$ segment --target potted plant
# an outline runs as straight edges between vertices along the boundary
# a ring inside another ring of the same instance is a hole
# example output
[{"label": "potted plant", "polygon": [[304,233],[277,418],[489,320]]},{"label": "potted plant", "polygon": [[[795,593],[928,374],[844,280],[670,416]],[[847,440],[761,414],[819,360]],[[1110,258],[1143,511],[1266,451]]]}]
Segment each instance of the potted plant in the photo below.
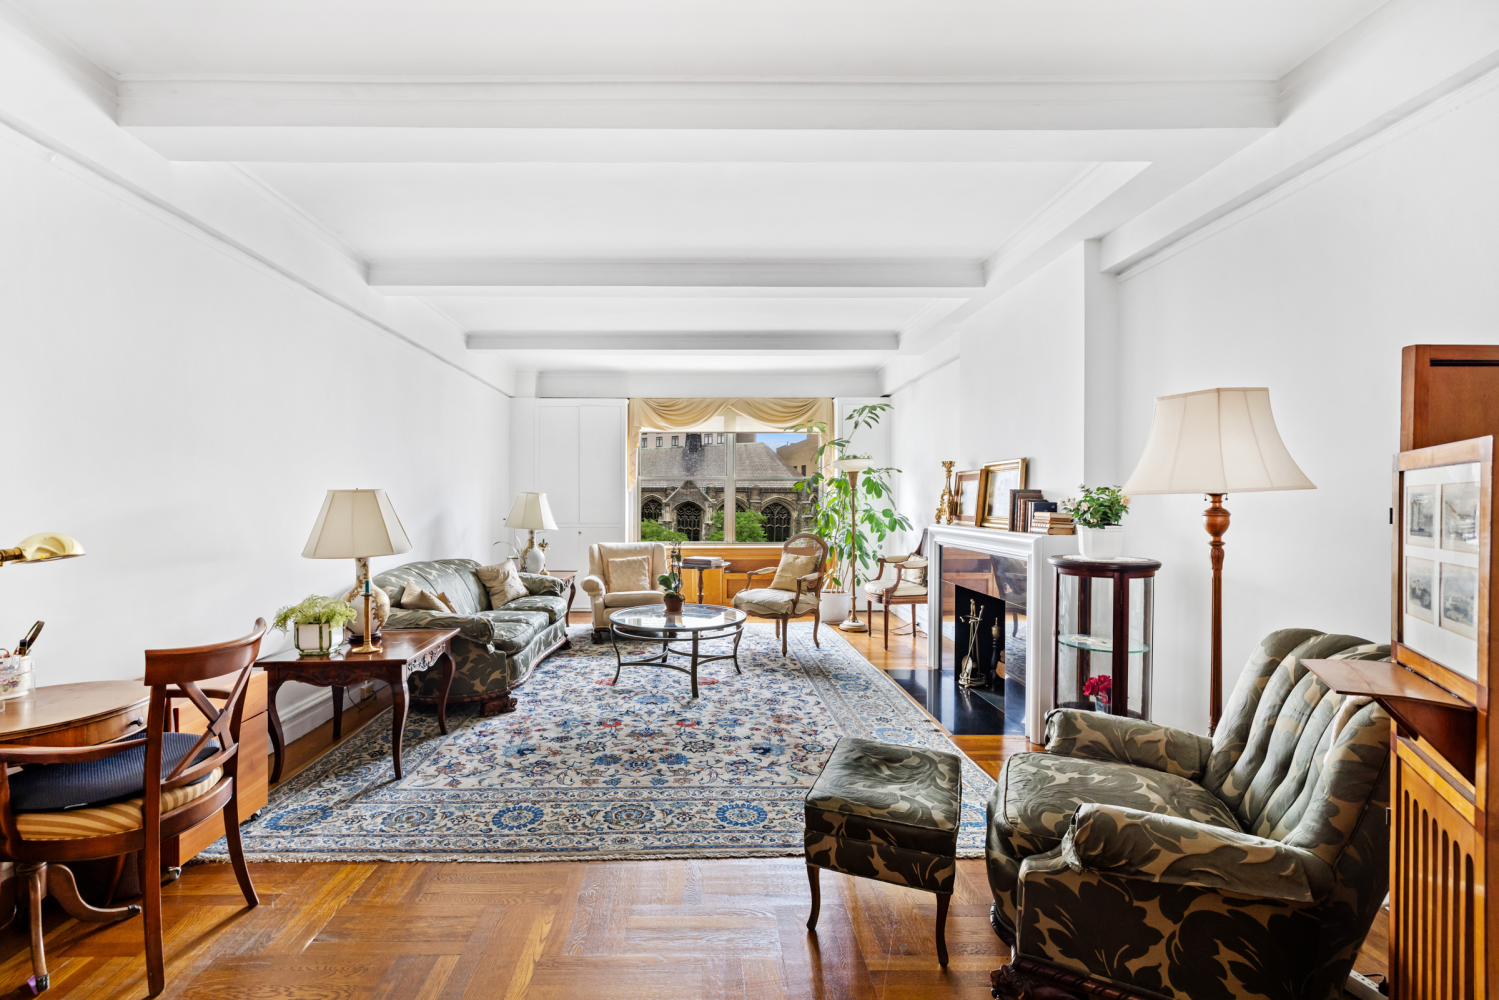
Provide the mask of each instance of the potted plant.
[{"label": "potted plant", "polygon": [[1079,498],[1063,500],[1062,509],[1070,513],[1078,532],[1080,553],[1086,558],[1104,559],[1118,557],[1122,552],[1123,532],[1122,519],[1128,512],[1130,500],[1118,487],[1081,487],[1082,493]]},{"label": "potted plant", "polygon": [[675,570],[658,576],[657,582],[666,592],[664,596],[665,609],[668,614],[680,614],[683,609],[684,598],[681,589],[681,574]]},{"label": "potted plant", "polygon": [[342,601],[317,595],[310,595],[298,604],[282,607],[275,616],[274,627],[285,633],[294,625],[293,641],[302,656],[328,655],[342,644],[344,637],[344,627],[357,617],[356,608]]},{"label": "potted plant", "polygon": [[[792,433],[818,434],[823,441],[816,454],[814,472],[796,483],[794,489],[813,496],[811,531],[826,540],[846,590],[840,594],[823,594],[822,618],[835,623],[847,616],[856,598],[861,571],[867,580],[884,548],[885,541],[891,532],[912,528],[909,519],[894,509],[889,475],[901,471],[890,467],[873,467],[871,456],[848,453],[849,438],[830,438],[826,423],[811,422],[786,429]],[[844,418],[851,423],[850,437],[860,429],[875,427],[891,405],[882,403],[858,407]],[[840,458],[832,464],[839,473],[858,472],[857,496],[851,496],[849,479],[843,474],[823,475],[823,455],[831,448]]]}]

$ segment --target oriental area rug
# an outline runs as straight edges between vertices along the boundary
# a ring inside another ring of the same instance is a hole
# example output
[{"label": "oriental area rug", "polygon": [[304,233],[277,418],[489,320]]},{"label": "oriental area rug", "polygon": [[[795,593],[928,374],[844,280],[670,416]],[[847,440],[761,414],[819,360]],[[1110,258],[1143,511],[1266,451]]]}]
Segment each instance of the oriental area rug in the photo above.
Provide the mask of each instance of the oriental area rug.
[{"label": "oriental area rug", "polygon": [[[739,649],[740,675],[728,659],[700,668],[700,698],[691,700],[686,675],[654,667],[626,667],[617,686],[609,684],[617,667],[612,646],[592,643],[586,626],[571,631],[571,647],[542,662],[517,693],[517,711],[487,719],[460,707],[449,713],[450,735],[439,735],[434,715],[412,711],[405,731],[402,780],[394,778],[388,711],[275,790],[259,817],[241,828],[246,857],[258,861],[514,861],[793,856],[802,854],[803,800],[838,738],[845,735],[960,752],[893,682],[852,648],[833,627],[821,628],[822,649],[813,647],[811,626],[793,624],[786,658],[770,623],[749,623]],[[959,857],[983,854],[986,804],[995,782],[965,756]],[[199,857],[227,861],[222,839]],[[628,659],[660,648],[640,642],[625,650]]]}]

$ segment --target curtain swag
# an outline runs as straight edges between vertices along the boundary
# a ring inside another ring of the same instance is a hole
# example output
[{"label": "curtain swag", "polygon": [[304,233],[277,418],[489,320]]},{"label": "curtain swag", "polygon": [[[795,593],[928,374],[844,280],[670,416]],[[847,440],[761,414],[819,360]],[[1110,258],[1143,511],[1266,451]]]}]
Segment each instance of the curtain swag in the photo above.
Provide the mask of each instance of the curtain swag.
[{"label": "curtain swag", "polygon": [[627,442],[627,486],[633,486],[637,479],[637,445],[641,429],[648,427],[654,430],[677,430],[698,426],[728,411],[780,429],[814,421],[824,422],[833,434],[834,407],[832,398],[631,398],[628,403],[629,435]]}]

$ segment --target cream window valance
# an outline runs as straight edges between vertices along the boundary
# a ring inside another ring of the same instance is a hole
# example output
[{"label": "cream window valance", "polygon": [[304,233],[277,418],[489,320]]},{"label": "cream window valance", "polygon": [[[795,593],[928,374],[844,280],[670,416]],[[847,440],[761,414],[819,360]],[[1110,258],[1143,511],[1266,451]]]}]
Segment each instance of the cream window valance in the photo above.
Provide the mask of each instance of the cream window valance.
[{"label": "cream window valance", "polygon": [[627,462],[627,485],[633,486],[637,478],[637,445],[641,429],[664,430],[684,430],[694,428],[729,411],[777,431],[806,422],[821,422],[832,428],[834,416],[833,400],[829,398],[631,398],[629,402],[629,430]]}]

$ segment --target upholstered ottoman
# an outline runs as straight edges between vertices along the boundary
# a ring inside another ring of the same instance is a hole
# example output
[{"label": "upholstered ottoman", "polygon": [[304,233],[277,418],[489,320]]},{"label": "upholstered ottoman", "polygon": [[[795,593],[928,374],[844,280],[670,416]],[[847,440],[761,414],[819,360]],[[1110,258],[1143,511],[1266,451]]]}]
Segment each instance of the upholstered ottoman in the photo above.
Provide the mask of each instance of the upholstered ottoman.
[{"label": "upholstered ottoman", "polygon": [[820,908],[819,869],[824,868],[937,893],[936,948],[940,965],[948,964],[944,925],[956,875],[956,848],[961,809],[962,784],[960,758],[952,753],[847,737],[840,739],[805,800],[804,847],[812,898],[808,929],[815,930]]}]

